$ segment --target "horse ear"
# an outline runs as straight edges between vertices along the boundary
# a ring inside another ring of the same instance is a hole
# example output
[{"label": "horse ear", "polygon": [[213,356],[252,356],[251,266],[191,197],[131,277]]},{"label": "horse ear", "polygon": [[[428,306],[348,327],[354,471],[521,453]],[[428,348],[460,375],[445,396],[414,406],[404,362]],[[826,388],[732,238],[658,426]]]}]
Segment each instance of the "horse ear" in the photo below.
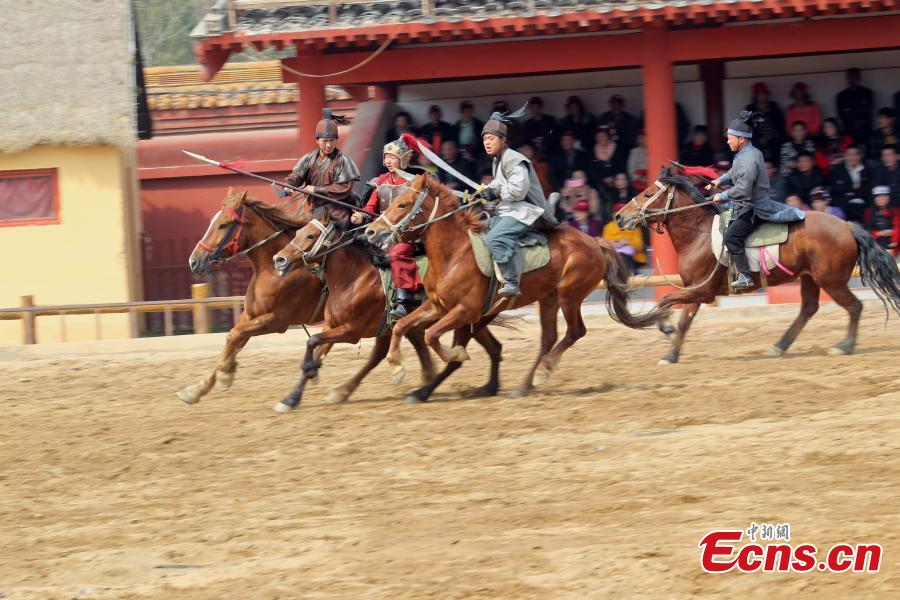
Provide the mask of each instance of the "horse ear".
[{"label": "horse ear", "polygon": [[661,168],[657,179],[661,179],[668,176],[669,174],[669,170],[666,166],[662,166]]},{"label": "horse ear", "polygon": [[248,191],[246,190],[241,193],[241,194],[239,198],[239,203],[242,204],[246,201],[248,195]]},{"label": "horse ear", "polygon": [[232,197],[234,192],[234,188],[231,186],[229,186],[226,193],[226,199],[228,199]]}]

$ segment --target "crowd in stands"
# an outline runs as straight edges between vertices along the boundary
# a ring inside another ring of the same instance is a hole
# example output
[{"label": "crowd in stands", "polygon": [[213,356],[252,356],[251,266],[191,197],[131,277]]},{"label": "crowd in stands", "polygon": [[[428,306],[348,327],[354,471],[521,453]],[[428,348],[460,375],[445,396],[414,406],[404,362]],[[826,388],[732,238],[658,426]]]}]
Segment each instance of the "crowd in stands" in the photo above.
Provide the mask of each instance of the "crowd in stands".
[{"label": "crowd in stands", "polygon": [[[747,108],[761,116],[754,130],[753,144],[764,153],[773,198],[809,211],[821,211],[862,224],[885,247],[897,254],[900,243],[900,125],[896,116],[900,107],[900,91],[893,95],[893,105],[876,108],[872,91],[862,85],[860,70],[852,68],[846,72],[847,88],[838,93],[832,107],[818,104],[807,85],[797,81],[790,90],[790,102],[783,109],[764,82],[753,84]],[[607,110],[596,116],[577,95],[567,98],[563,117],[546,114],[541,97],[532,97],[527,104],[528,114],[509,126],[509,145],[531,158],[545,193],[561,192],[555,208],[557,218],[594,236],[609,238],[626,260],[635,267],[646,263],[646,238],[639,232],[620,231],[610,217],[649,183],[643,116],[630,113],[622,96],[610,96]],[[415,125],[409,113],[399,112],[385,140],[393,140],[406,131],[428,141],[448,164],[478,183],[491,181],[491,164],[481,144],[483,121],[476,116],[472,102],[462,101],[455,122],[446,121],[439,106],[430,107],[427,123]],[[691,126],[682,108],[676,104],[678,139],[684,141],[677,159],[684,165],[713,166],[720,174],[731,168],[731,156],[725,144],[715,152],[706,125]],[[462,190],[465,186],[420,156],[420,166],[432,171],[447,186]],[[508,112],[510,108],[505,101],[496,101],[491,112]]]}]

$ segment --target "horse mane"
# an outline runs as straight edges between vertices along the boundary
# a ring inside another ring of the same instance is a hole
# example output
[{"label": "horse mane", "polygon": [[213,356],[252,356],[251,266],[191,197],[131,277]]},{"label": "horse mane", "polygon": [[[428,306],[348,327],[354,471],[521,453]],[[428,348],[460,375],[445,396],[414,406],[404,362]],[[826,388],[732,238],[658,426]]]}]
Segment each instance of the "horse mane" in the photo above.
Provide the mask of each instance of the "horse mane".
[{"label": "horse mane", "polygon": [[[451,210],[457,209],[460,205],[460,199],[456,197],[450,189],[441,183],[436,178],[430,177],[426,174],[427,184],[430,190],[438,194],[442,202]],[[462,224],[466,229],[476,232],[482,232],[487,226],[487,220],[482,218],[483,211],[474,211],[474,205],[468,209],[456,213],[460,219]]]},{"label": "horse mane", "polygon": [[299,218],[294,214],[295,210],[288,205],[271,205],[261,200],[248,197],[244,201],[244,205],[253,210],[265,222],[274,229],[283,229],[295,232],[305,226],[307,223]]},{"label": "horse mane", "polygon": [[[681,174],[675,174],[666,168],[666,174],[659,177],[659,180],[663,183],[673,185],[679,190],[687,194],[695,203],[700,204],[709,201],[696,187],[687,175]],[[722,209],[713,204],[703,205],[704,209],[715,214],[720,214]]]}]

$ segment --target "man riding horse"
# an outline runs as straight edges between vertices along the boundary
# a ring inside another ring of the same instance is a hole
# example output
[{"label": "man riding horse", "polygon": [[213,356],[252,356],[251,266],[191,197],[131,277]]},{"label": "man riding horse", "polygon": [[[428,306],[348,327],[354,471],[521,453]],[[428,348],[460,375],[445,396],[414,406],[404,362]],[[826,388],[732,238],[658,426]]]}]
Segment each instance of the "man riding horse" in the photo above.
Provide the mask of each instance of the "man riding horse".
[{"label": "man riding horse", "polygon": [[[363,209],[371,213],[379,214],[389,206],[409,185],[408,175],[402,171],[407,168],[413,152],[404,136],[383,146],[383,163],[388,170],[369,183],[375,187]],[[403,318],[413,311],[418,305],[415,297],[422,285],[415,259],[415,244],[402,242],[394,245],[388,254],[390,259],[393,282],[397,290],[397,302],[390,315],[397,319]],[[366,221],[367,215],[362,212],[354,212],[350,219],[353,224],[360,225]],[[425,143],[410,136],[411,142]]]},{"label": "man riding horse", "polygon": [[754,287],[748,259],[745,253],[745,243],[748,237],[762,221],[779,222],[791,222],[805,219],[802,211],[772,199],[769,195],[770,184],[762,152],[751,144],[753,113],[743,110],[737,119],[732,121],[727,132],[727,144],[735,154],[732,168],[709,185],[707,189],[730,183],[732,188],[715,194],[713,200],[718,204],[733,203],[734,207],[731,221],[724,234],[724,243],[739,274],[731,284],[732,290],[740,290]]},{"label": "man riding horse", "polygon": [[[339,201],[352,202],[352,189],[355,182],[359,180],[361,174],[354,162],[336,147],[338,136],[338,124],[344,121],[331,113],[331,109],[324,108],[323,117],[316,125],[315,136],[318,147],[300,158],[289,176],[285,179],[286,183],[294,187],[303,188],[305,192],[323,195]],[[332,217],[346,221],[349,216],[349,209],[329,204]],[[278,196],[286,196],[292,193],[282,188],[277,188],[273,183],[273,188]]]},{"label": "man riding horse", "polygon": [[533,166],[527,158],[507,145],[507,123],[512,115],[494,112],[483,128],[482,135],[484,149],[493,159],[492,171],[494,179],[481,193],[488,201],[484,209],[494,214],[485,240],[494,260],[498,265],[505,282],[498,294],[502,297],[512,297],[520,295],[519,276],[514,260],[519,241],[531,232],[533,228],[551,228],[558,224],[546,199]]}]

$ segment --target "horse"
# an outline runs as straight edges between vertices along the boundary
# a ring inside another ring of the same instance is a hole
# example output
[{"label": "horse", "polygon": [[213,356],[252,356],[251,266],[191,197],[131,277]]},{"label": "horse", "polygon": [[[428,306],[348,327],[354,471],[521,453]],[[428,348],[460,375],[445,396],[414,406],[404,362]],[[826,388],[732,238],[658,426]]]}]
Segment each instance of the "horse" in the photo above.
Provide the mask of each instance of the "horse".
[{"label": "horse", "polygon": [[[326,291],[322,280],[312,273],[300,270],[285,277],[278,276],[272,266],[273,257],[280,248],[289,242],[296,231],[306,225],[313,218],[309,202],[302,203],[296,212],[285,204],[276,206],[248,197],[247,192],[236,193],[230,187],[221,207],[213,216],[207,230],[190,255],[189,266],[195,274],[205,273],[213,264],[226,262],[245,254],[252,265],[253,274],[247,289],[243,310],[237,322],[227,335],[225,347],[213,370],[204,379],[177,392],[178,397],[188,404],[195,404],[216,386],[223,390],[231,389],[237,366],[236,356],[252,337],[275,332],[284,333],[290,325],[307,324],[320,321],[326,298]],[[316,358],[320,361],[331,347],[322,345]],[[298,202],[296,196],[287,203]]]},{"label": "horse", "polygon": [[[325,308],[326,330],[309,338],[303,366],[303,375],[294,392],[298,399],[302,394],[306,378],[314,376],[320,366],[312,354],[321,344],[356,343],[362,338],[375,337],[375,348],[369,362],[349,387],[338,389],[349,394],[358,384],[364,374],[376,366],[387,355],[390,331],[384,289],[372,257],[377,258],[375,249],[343,230],[344,224],[341,220],[333,219],[329,212],[323,212],[320,216],[298,231],[293,240],[273,257],[276,272],[287,277],[295,265],[301,262],[306,268],[321,271],[327,286],[332,290]],[[485,326],[486,322],[476,328],[459,334],[463,344],[473,337],[486,349],[491,361],[491,378],[486,385],[469,393],[469,397],[493,395],[497,393],[502,346]],[[412,404],[427,401],[434,389],[459,366],[458,362],[448,366],[435,378],[432,368],[431,357],[424,345],[416,348],[423,366],[423,380],[420,388],[409,393],[405,403]],[[422,329],[411,329],[406,334],[411,340],[424,341]]]},{"label": "horse", "polygon": [[[399,348],[400,338],[412,327],[428,326],[425,340],[444,362],[462,361],[468,358],[464,347],[457,345],[447,349],[439,340],[445,332],[473,324],[502,311],[538,302],[541,327],[541,338],[539,354],[515,395],[524,396],[533,386],[543,384],[557,367],[563,353],[587,333],[581,313],[582,302],[605,277],[608,286],[607,308],[614,319],[630,327],[643,328],[656,324],[669,313],[658,309],[643,315],[633,315],[628,311],[629,272],[625,262],[608,243],[591,238],[576,228],[562,224],[547,232],[551,259],[547,265],[523,275],[521,283],[522,294],[512,299],[495,302],[485,311],[491,281],[478,268],[467,230],[482,231],[485,226],[481,213],[471,210],[473,204],[461,204],[449,189],[423,174],[417,177],[365,231],[371,243],[422,240],[429,260],[429,268],[424,281],[428,300],[394,326],[388,360],[398,378],[404,373]],[[565,336],[557,343],[557,315],[561,309],[567,325]]]},{"label": "horse", "polygon": [[[774,286],[800,279],[801,291],[800,314],[770,350],[772,356],[783,356],[808,321],[818,311],[820,290],[824,290],[849,313],[848,335],[829,351],[835,355],[852,354],[855,348],[862,304],[847,286],[855,265],[860,265],[862,283],[871,288],[882,301],[889,316],[891,307],[900,313],[900,272],[894,259],[861,227],[825,213],[807,212],[805,220],[789,223],[787,240],[780,247],[780,262],[783,268],[774,269],[767,276],[767,285]],[[701,304],[714,302],[716,296],[729,294],[727,272],[712,252],[711,239],[713,218],[721,211],[703,196],[687,176],[663,167],[657,180],[617,212],[614,218],[620,227],[633,229],[640,225],[668,231],[678,256],[678,269],[685,287],[664,296],[657,305],[667,309],[681,303],[683,308],[677,328],[661,321],[660,329],[670,340],[672,345],[659,364],[671,364],[679,361],[684,340]],[[761,275],[753,274],[755,286],[746,291],[753,291],[761,287]]]}]

